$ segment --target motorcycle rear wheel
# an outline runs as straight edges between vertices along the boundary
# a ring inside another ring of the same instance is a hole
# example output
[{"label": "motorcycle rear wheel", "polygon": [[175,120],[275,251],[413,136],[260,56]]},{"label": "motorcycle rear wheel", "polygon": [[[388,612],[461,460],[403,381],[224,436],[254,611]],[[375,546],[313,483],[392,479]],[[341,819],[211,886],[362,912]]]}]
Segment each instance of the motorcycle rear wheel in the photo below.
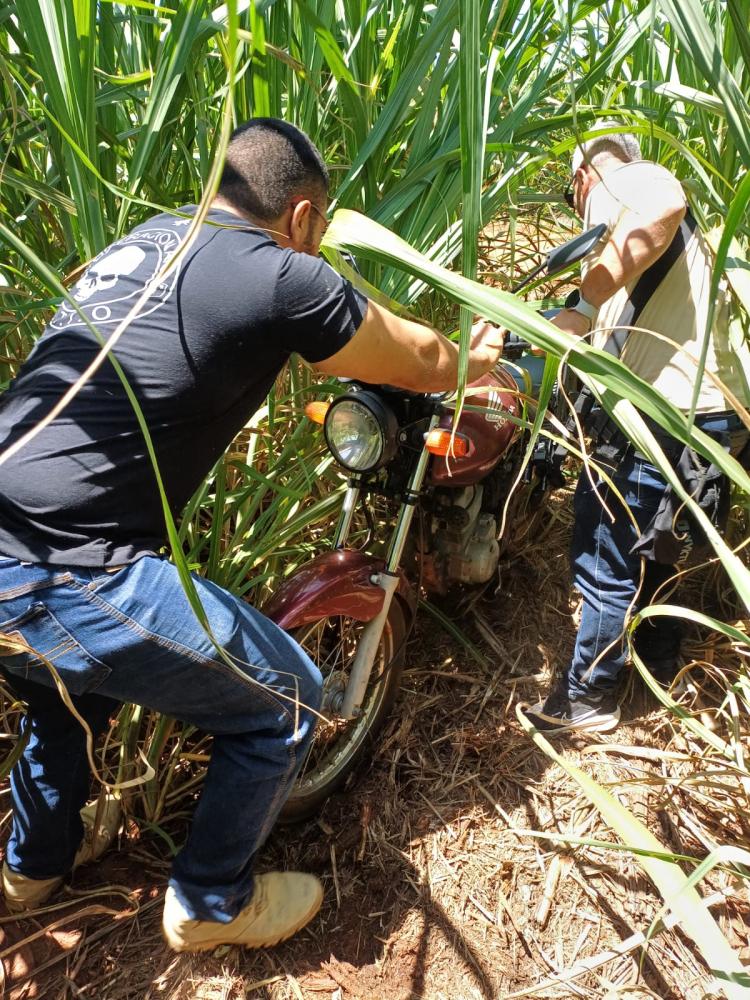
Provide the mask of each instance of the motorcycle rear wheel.
[{"label": "motorcycle rear wheel", "polygon": [[295,630],[292,634],[321,670],[324,683],[323,704],[311,747],[280,817],[283,822],[298,822],[314,815],[371,751],[374,737],[382,726],[398,693],[406,634],[404,615],[395,599],[388,613],[360,714],[356,719],[346,720],[337,715],[335,704],[349,678],[351,667],[365,623],[343,616],[326,617]]}]

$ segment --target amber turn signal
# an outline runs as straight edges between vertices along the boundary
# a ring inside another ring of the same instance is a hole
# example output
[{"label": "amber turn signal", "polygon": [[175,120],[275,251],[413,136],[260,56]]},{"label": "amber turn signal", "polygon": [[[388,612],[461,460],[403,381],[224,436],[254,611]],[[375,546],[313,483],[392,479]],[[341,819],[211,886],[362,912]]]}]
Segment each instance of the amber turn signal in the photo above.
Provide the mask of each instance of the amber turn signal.
[{"label": "amber turn signal", "polygon": [[322,425],[324,423],[326,414],[330,406],[330,402],[316,401],[311,401],[305,405],[304,413],[307,417],[314,422]]},{"label": "amber turn signal", "polygon": [[436,428],[432,430],[426,435],[425,444],[426,449],[432,454],[457,458],[465,457],[469,452],[468,442],[465,437],[456,435],[453,439],[450,431]]}]

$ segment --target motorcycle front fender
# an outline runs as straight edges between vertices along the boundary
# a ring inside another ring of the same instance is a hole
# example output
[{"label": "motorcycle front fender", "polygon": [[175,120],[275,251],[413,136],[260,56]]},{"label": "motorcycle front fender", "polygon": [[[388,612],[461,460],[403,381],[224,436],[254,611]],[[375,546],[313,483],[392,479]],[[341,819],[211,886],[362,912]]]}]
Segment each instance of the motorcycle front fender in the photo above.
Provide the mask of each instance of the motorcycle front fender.
[{"label": "motorcycle front fender", "polygon": [[[324,617],[342,615],[366,622],[375,618],[383,606],[385,593],[377,582],[378,574],[384,569],[384,561],[359,551],[342,549],[323,553],[302,567],[283,583],[261,611],[284,629],[289,630],[316,621]],[[416,598],[405,576],[399,570],[399,581],[396,593],[404,609],[409,625],[413,619],[416,609]]]}]

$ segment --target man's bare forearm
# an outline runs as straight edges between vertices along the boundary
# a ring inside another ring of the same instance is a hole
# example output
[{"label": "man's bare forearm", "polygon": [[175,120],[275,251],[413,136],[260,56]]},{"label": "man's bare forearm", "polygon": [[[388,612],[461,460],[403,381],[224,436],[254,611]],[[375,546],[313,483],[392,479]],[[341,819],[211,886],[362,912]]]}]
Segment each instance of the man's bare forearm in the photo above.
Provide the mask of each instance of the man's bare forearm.
[{"label": "man's bare forearm", "polygon": [[596,263],[587,272],[581,286],[581,294],[585,300],[598,308],[623,287],[636,279],[667,250],[685,214],[685,205],[673,205],[659,218],[649,222],[632,212],[625,213],[619,222]]},{"label": "man's bare forearm", "polygon": [[[459,352],[458,345],[430,327],[422,327],[420,331],[421,362],[418,369],[413,374],[419,384],[411,386],[416,391],[450,391],[456,389],[458,382]],[[498,349],[502,347],[502,332],[494,328],[496,335],[486,343],[473,343],[469,353],[467,382],[471,383],[487,372],[497,361]]]},{"label": "man's bare forearm", "polygon": [[[397,316],[370,301],[364,320],[352,339],[336,354],[313,365],[315,369],[329,375],[338,375],[378,383],[388,383],[417,392],[455,390],[458,379],[458,346],[430,327]],[[473,381],[495,364],[501,352],[503,340],[501,331],[491,324],[481,322],[474,325],[469,360],[469,381]]]}]

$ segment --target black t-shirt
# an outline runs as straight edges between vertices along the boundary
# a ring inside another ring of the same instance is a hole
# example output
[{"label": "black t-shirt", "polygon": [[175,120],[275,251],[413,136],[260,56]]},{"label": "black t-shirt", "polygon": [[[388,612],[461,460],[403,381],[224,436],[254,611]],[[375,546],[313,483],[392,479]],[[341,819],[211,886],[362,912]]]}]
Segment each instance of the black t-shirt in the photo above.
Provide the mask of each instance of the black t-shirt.
[{"label": "black t-shirt", "polygon": [[[115,345],[114,352],[144,412],[172,511],[178,513],[213,465],[262,402],[292,351],[313,363],[334,355],[353,336],[364,318],[367,300],[321,259],[281,248],[261,231],[228,212],[213,208],[191,247],[152,294]],[[165,523],[154,472],[131,404],[111,363],[106,359],[91,379],[49,426],[0,467],[0,553],[28,561],[97,567],[125,563],[164,545]],[[178,251],[190,220],[160,213],[98,254],[73,290],[75,301],[106,339],[135,304],[147,284]],[[96,355],[100,345],[75,311],[63,303],[6,393],[0,399],[0,451],[4,450],[45,416]],[[194,205],[180,210],[191,215]]]}]

